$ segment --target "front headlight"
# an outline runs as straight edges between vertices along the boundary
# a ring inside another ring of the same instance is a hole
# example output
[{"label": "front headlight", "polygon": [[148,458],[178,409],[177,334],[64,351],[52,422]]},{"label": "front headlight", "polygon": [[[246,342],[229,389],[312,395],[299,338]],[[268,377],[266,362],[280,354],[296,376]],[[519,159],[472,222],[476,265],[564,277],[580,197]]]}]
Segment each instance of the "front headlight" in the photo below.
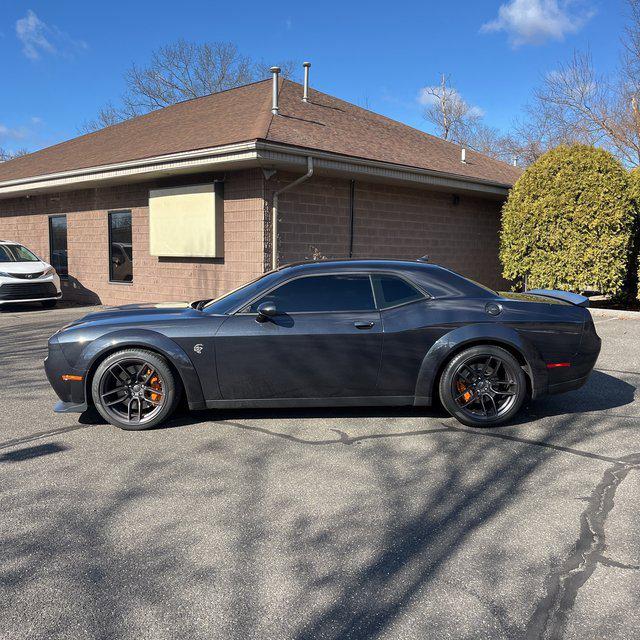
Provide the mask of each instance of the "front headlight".
[{"label": "front headlight", "polygon": [[56,272],[54,268],[53,267],[49,267],[43,274],[42,277],[43,277],[55,274]]},{"label": "front headlight", "polygon": [[6,272],[0,271],[0,277],[12,277],[11,275]]}]

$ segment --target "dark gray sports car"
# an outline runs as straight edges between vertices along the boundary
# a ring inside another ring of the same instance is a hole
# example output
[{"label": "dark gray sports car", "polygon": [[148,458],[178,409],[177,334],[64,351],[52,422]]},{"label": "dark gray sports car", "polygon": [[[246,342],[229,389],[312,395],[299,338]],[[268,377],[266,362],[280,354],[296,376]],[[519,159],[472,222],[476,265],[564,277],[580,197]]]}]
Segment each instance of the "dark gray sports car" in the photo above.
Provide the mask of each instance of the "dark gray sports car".
[{"label": "dark gray sports car", "polygon": [[584,297],[560,291],[533,290],[525,294],[497,293],[442,267],[420,261],[364,260],[337,260],[288,265],[271,272],[218,299],[181,304],[132,305],[90,314],[66,326],[50,338],[45,368],[50,382],[61,400],[55,410],[83,412],[92,403],[108,422],[125,429],[144,429],[166,421],[184,394],[189,408],[385,405],[429,406],[438,397],[448,412],[467,426],[495,425],[511,419],[526,399],[575,389],[584,384],[598,358],[600,343]]}]

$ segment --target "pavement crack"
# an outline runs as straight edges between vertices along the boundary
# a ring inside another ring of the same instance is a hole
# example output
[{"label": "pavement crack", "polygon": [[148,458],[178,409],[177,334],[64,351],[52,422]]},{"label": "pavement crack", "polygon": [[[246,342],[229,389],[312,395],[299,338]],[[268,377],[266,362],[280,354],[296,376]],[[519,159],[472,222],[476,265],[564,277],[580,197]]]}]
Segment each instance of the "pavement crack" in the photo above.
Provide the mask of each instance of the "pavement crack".
[{"label": "pavement crack", "polygon": [[601,556],[598,562],[604,566],[615,568],[634,570],[640,570],[640,565],[633,565],[625,563],[620,562],[612,559],[605,556]]},{"label": "pavement crack", "polygon": [[0,443],[0,450],[14,447],[20,445],[25,444],[50,437],[67,433],[74,431],[88,428],[94,425],[80,424],[60,428],[31,434],[23,437],[5,441]]},{"label": "pavement crack", "polygon": [[526,640],[558,640],[563,637],[569,614],[574,605],[579,590],[592,575],[598,564],[630,569],[640,568],[635,566],[615,562],[604,555],[606,548],[605,526],[607,519],[615,504],[616,491],[632,469],[638,467],[638,454],[634,454],[606,468],[600,481],[586,501],[587,506],[581,515],[580,535],[569,556],[549,577],[547,595],[539,602],[528,623],[525,636]]}]

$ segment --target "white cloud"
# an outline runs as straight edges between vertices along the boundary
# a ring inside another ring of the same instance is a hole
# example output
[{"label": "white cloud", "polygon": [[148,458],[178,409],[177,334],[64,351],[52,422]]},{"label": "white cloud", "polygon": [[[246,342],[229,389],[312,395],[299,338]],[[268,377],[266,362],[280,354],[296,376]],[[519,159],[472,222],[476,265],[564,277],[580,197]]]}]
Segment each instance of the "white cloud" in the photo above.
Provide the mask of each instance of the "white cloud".
[{"label": "white cloud", "polygon": [[25,16],[16,21],[15,29],[16,35],[22,44],[22,50],[25,56],[32,60],[38,60],[43,54],[60,55],[70,58],[76,51],[87,49],[87,44],[83,41],[73,39],[54,25],[50,26],[41,20],[30,8]]},{"label": "white cloud", "polygon": [[6,124],[0,122],[0,147],[15,145],[25,146],[24,145],[32,146],[39,143],[42,136],[44,122],[42,118],[34,116],[27,119],[28,123],[24,124],[20,123],[15,126]]},{"label": "white cloud", "polygon": [[30,133],[27,127],[21,126],[22,127],[12,128],[7,126],[0,123],[0,140],[21,140],[27,137]]},{"label": "white cloud", "polygon": [[481,32],[487,33],[504,31],[508,36],[511,44],[515,47],[527,44],[540,44],[548,40],[563,40],[566,35],[577,32],[594,14],[593,10],[586,7],[581,0],[510,0],[506,3],[501,5],[496,19],[482,25]]}]

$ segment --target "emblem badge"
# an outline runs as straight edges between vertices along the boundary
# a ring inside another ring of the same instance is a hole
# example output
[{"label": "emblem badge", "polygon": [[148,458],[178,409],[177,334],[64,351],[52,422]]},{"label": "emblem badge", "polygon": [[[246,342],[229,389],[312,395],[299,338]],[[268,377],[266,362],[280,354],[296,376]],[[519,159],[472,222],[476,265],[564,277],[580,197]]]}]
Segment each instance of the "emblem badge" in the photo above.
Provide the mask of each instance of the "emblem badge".
[{"label": "emblem badge", "polygon": [[195,353],[200,354],[202,353],[204,346],[203,348],[203,344],[199,343],[195,345],[194,345],[193,349]]}]

